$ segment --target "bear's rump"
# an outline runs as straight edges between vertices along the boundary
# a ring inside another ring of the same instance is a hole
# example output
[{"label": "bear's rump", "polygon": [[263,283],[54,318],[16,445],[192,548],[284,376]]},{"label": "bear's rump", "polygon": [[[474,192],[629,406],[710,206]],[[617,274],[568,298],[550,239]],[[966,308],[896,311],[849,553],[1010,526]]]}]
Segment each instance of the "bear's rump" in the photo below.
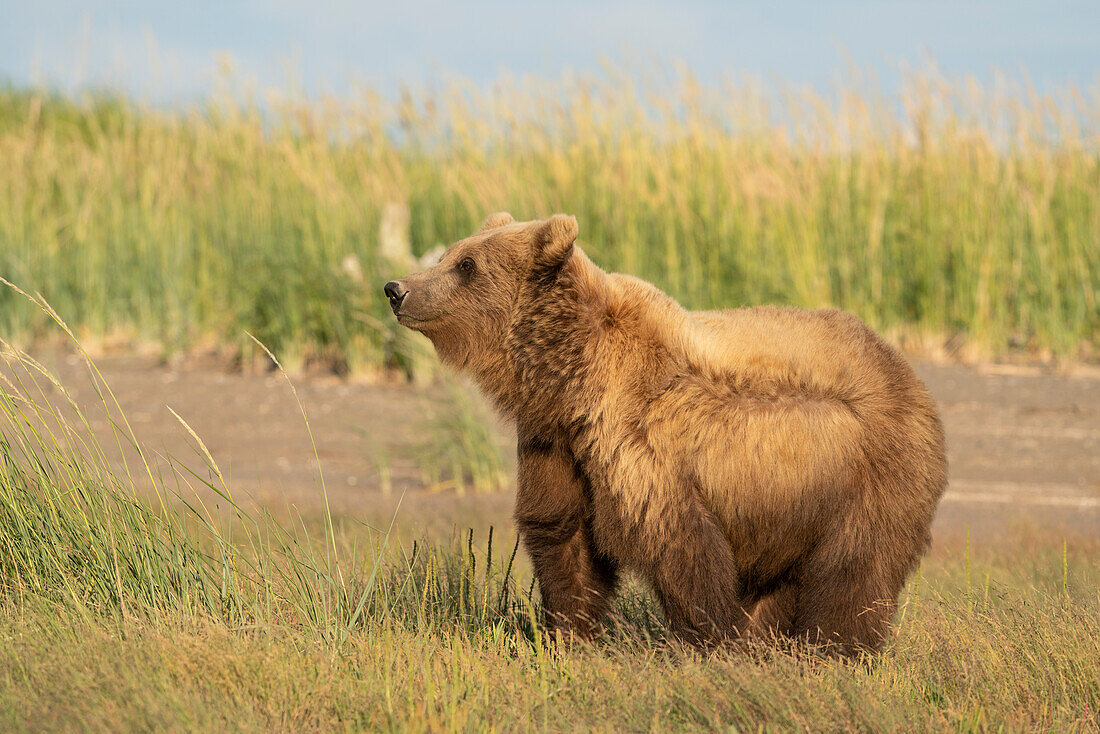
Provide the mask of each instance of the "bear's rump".
[{"label": "bear's rump", "polygon": [[581,453],[595,501],[596,532],[628,557],[664,535],[670,517],[689,505],[696,505],[714,517],[744,567],[769,566],[765,575],[781,573],[789,558],[806,557],[822,531],[840,513],[855,513],[860,494],[855,482],[862,430],[857,419],[846,407],[833,401],[751,401],[735,399],[719,403],[671,391],[651,405],[641,422],[620,425],[590,444],[605,449]]},{"label": "bear's rump", "polygon": [[674,465],[681,481],[693,486],[706,506],[725,522],[756,514],[788,513],[816,505],[835,507],[853,501],[856,490],[852,473],[863,454],[860,447],[865,433],[857,417],[838,401],[788,398],[773,400],[726,396],[721,402],[685,393],[672,399],[670,394],[653,406],[644,430],[651,448],[662,465]]},{"label": "bear's rump", "polygon": [[621,520],[642,530],[651,521],[659,523],[670,505],[698,503],[716,519],[744,569],[761,578],[780,575],[799,558],[808,556],[820,535],[841,514],[858,514],[861,491],[857,485],[863,429],[852,411],[836,401],[795,400],[763,401],[729,398],[720,403],[670,391],[652,406],[643,425],[623,434],[607,477]]},{"label": "bear's rump", "polygon": [[696,480],[705,502],[716,514],[723,515],[726,508],[743,515],[755,508],[785,512],[809,505],[847,503],[853,500],[853,465],[859,458],[862,429],[857,419],[847,409],[820,402],[804,402],[794,407],[775,405],[739,406],[729,411],[725,425],[712,425],[699,433],[693,461]]}]

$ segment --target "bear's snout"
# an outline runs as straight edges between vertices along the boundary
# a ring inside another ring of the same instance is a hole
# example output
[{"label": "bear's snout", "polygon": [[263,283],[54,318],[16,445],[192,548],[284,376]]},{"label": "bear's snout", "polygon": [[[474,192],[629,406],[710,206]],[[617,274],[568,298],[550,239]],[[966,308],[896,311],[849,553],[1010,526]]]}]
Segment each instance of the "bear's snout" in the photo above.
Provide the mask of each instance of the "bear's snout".
[{"label": "bear's snout", "polygon": [[384,287],[384,291],[389,301],[392,310],[396,314],[404,299],[408,295],[408,290],[398,281],[389,281]]}]

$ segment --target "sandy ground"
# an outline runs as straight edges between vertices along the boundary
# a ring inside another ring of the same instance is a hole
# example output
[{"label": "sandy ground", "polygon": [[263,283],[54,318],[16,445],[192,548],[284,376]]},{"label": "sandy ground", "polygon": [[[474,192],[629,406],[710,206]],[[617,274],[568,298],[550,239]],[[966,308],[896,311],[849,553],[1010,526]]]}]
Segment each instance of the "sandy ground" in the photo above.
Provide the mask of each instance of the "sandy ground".
[{"label": "sandy ground", "polygon": [[[917,364],[917,370],[939,402],[947,432],[951,482],[933,529],[937,539],[972,532],[975,538],[1025,526],[1100,536],[1100,380],[1095,375],[1061,376],[1020,368]],[[169,410],[169,406],[190,425],[216,459],[234,491],[274,508],[294,507],[309,515],[321,507],[314,454],[299,408],[284,378],[280,374],[247,375],[199,364],[170,366],[138,356],[104,358],[97,362],[140,440],[152,449],[200,466],[194,441]],[[419,388],[404,384],[369,385],[322,376],[294,380],[316,440],[333,512],[375,523],[386,521],[402,499],[397,521],[414,533],[449,527],[508,526],[512,494],[476,495],[426,491],[417,463],[432,438],[425,416],[442,397],[439,388]],[[80,361],[71,355],[48,353],[38,357],[59,376],[80,403],[94,406],[97,400]],[[108,423],[94,407],[89,411],[95,430],[107,433]],[[384,492],[379,475],[388,466],[392,491]],[[502,444],[509,445],[508,428],[496,427]]]}]

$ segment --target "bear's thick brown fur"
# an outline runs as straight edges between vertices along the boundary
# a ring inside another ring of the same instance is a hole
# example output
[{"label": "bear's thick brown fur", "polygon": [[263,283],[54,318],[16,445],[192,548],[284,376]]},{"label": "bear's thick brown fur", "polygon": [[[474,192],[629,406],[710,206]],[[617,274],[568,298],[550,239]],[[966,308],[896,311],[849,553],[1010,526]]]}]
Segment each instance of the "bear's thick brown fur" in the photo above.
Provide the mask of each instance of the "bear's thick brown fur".
[{"label": "bear's thick brown fur", "polygon": [[398,321],[427,335],[443,361],[471,375],[518,427],[518,479],[515,518],[537,576],[549,626],[586,637],[596,634],[621,571],[634,570],[651,583],[677,636],[704,644],[754,635],[784,635],[832,645],[842,653],[876,649],[883,643],[904,581],[929,543],[929,526],[946,482],[944,438],[934,402],[903,357],[854,316],[841,311],[767,307],[691,313],[653,286],[635,277],[602,272],[574,244],[579,229],[573,216],[517,224],[508,214],[496,214],[476,234],[453,245],[435,266],[386,286]]}]

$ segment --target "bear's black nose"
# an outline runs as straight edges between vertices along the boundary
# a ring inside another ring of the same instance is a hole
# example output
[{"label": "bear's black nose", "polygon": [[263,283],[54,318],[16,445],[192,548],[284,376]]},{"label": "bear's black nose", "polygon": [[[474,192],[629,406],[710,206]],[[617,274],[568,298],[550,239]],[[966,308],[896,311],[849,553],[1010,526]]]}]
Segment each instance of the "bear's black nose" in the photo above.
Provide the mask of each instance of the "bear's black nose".
[{"label": "bear's black nose", "polygon": [[389,300],[392,309],[396,312],[405,296],[409,292],[397,281],[390,281],[384,286],[384,290]]}]

